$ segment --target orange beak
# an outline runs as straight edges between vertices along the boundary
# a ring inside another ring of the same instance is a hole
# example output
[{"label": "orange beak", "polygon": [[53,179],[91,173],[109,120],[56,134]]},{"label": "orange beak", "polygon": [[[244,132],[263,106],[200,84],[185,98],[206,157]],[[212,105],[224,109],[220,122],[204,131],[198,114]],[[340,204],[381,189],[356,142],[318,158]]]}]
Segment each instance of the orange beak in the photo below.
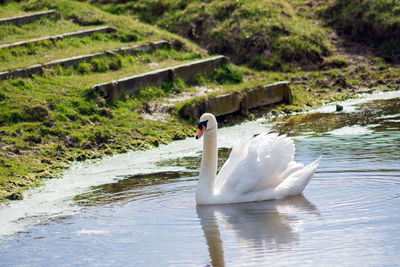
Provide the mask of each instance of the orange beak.
[{"label": "orange beak", "polygon": [[204,124],[201,128],[200,130],[199,128],[198,134],[197,132],[196,139],[202,138],[201,137],[204,133],[206,129],[206,127]]}]

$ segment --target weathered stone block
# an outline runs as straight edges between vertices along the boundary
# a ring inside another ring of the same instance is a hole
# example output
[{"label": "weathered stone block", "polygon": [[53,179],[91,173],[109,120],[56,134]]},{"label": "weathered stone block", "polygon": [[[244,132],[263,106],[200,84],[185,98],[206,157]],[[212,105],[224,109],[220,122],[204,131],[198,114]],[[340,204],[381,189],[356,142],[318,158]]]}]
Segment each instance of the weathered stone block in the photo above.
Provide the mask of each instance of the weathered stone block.
[{"label": "weathered stone block", "polygon": [[118,97],[125,93],[126,94],[133,95],[139,88],[147,86],[156,86],[160,85],[165,82],[170,78],[170,69],[162,69],[158,70],[122,79],[116,81],[118,84]]},{"label": "weathered stone block", "polygon": [[216,97],[212,97],[207,99],[206,102],[206,112],[212,113],[216,116],[219,116],[233,113],[239,111],[241,106],[241,101],[242,97],[241,94],[235,92],[233,93],[227,94]]},{"label": "weathered stone block", "polygon": [[9,75],[9,78],[24,78],[29,77],[29,75],[26,70],[27,69],[16,69],[18,70],[11,71]]},{"label": "weathered stone block", "polygon": [[25,69],[26,73],[27,76],[31,76],[33,74],[41,73],[43,69],[43,65],[42,64],[39,64],[31,66]]},{"label": "weathered stone block", "polygon": [[0,80],[8,79],[7,78],[9,74],[9,71],[5,71],[7,72],[0,72]]},{"label": "weathered stone block", "polygon": [[290,104],[292,100],[292,93],[288,82],[284,81],[268,85],[245,90],[242,92],[233,92],[216,97],[210,97],[200,102],[191,104],[190,106],[184,107],[184,110],[180,112],[183,116],[197,119],[205,112],[213,113],[216,117],[223,115],[231,114],[240,111],[240,113],[246,115],[249,113],[249,109],[277,103],[285,102]]},{"label": "weathered stone block", "polygon": [[275,87],[258,87],[254,88],[246,93],[248,98],[248,107],[251,108],[255,108],[255,107],[267,105],[273,103],[282,102],[283,100],[283,95],[281,91],[274,86]]},{"label": "weathered stone block", "polygon": [[[195,74],[202,74],[213,71],[216,67],[226,61],[225,56],[217,56],[211,58],[199,60],[190,63],[168,68],[153,71],[113,81],[117,84],[114,89],[110,89],[110,83],[105,83],[94,85],[92,90],[97,90],[103,92],[106,97],[110,97],[110,101],[114,101],[123,94],[133,95],[139,88],[147,86],[157,86],[169,80],[173,80],[175,77],[179,77],[188,82],[193,76]],[[110,90],[116,90],[114,92],[110,93]]]}]

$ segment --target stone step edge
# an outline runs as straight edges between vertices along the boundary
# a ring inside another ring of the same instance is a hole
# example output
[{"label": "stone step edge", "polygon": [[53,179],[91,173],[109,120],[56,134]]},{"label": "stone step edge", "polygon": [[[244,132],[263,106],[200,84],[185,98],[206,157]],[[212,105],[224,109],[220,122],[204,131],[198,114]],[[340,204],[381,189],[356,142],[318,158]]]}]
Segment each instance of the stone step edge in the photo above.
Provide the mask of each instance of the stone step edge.
[{"label": "stone step edge", "polygon": [[196,102],[187,105],[181,108],[179,112],[180,115],[185,118],[192,118],[197,120],[203,113],[207,112],[212,113],[216,116],[221,116],[239,112],[241,114],[248,115],[250,109],[257,108],[271,104],[284,103],[292,104],[293,95],[288,81],[282,81],[276,83],[243,90],[239,92],[235,91],[217,96],[210,96]]},{"label": "stone step edge", "polygon": [[159,49],[163,47],[169,47],[171,46],[170,42],[163,40],[159,41],[138,45],[128,47],[124,47],[106,51],[90,54],[77,56],[69,58],[57,60],[41,64],[37,64],[26,68],[22,68],[14,70],[4,72],[0,72],[0,81],[9,78],[24,78],[31,77],[33,74],[42,73],[44,68],[49,68],[54,67],[58,65],[65,67],[70,67],[78,64],[83,61],[88,61],[93,58],[110,54],[122,53],[135,54],[145,52],[149,52],[153,50]]},{"label": "stone step edge", "polygon": [[104,83],[94,85],[91,90],[99,92],[107,98],[113,103],[124,94],[133,95],[139,88],[147,86],[158,86],[167,81],[172,80],[178,77],[187,82],[191,80],[194,75],[208,73],[214,71],[219,66],[227,62],[229,60],[224,56],[220,55],[209,58],[194,61],[184,64],[152,71]]},{"label": "stone step edge", "polygon": [[49,36],[38,38],[22,41],[9,44],[6,44],[0,45],[0,49],[10,48],[20,46],[26,45],[30,43],[41,42],[39,41],[49,40],[53,40],[53,41],[62,39],[66,37],[81,37],[93,34],[97,32],[105,33],[109,33],[116,32],[116,28],[109,26],[103,26],[101,27],[93,28],[79,31],[61,34],[53,36]]},{"label": "stone step edge", "polygon": [[58,17],[59,19],[60,15],[56,10],[45,10],[47,11],[43,11],[17,16],[6,18],[0,18],[0,25],[7,24],[12,24],[20,26],[21,25],[27,24],[44,16],[49,16],[54,15]]}]

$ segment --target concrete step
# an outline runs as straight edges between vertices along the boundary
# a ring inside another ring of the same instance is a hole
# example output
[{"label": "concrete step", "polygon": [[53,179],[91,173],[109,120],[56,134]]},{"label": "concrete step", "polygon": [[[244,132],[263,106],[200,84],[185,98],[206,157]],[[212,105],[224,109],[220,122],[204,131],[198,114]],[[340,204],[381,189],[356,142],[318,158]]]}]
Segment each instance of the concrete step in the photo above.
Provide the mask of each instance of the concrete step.
[{"label": "concrete step", "polygon": [[205,59],[194,61],[189,63],[167,68],[157,70],[133,76],[108,82],[94,85],[92,88],[93,91],[97,91],[101,93],[113,103],[124,94],[133,95],[139,88],[147,86],[157,86],[169,80],[174,80],[177,76],[186,82],[191,80],[195,74],[205,74],[213,71],[222,64],[227,62],[227,58],[221,55]]},{"label": "concrete step", "polygon": [[283,81],[272,84],[243,90],[239,92],[235,91],[220,95],[207,97],[197,102],[183,106],[179,112],[182,117],[198,119],[203,113],[208,112],[213,113],[216,117],[226,115],[238,112],[244,115],[248,114],[250,109],[256,108],[268,105],[270,104],[285,103],[291,104],[293,96],[288,81]]},{"label": "concrete step", "polygon": [[98,32],[103,33],[109,33],[116,32],[116,29],[112,27],[108,26],[103,26],[101,27],[100,27],[89,29],[73,32],[61,34],[53,36],[50,36],[32,39],[13,43],[11,44],[6,44],[0,45],[0,49],[3,49],[15,47],[22,46],[26,45],[30,43],[34,43],[46,40],[53,40],[53,41],[65,38],[66,37],[81,37],[91,35]]},{"label": "concrete step", "polygon": [[54,67],[59,65],[65,67],[71,67],[76,65],[83,61],[88,61],[93,58],[110,54],[122,53],[135,54],[146,52],[148,52],[165,47],[171,46],[170,42],[163,40],[160,41],[127,47],[124,47],[112,50],[106,51],[90,54],[77,56],[69,58],[61,59],[53,61],[47,63],[39,64],[28,67],[4,72],[0,72],[0,81],[9,78],[25,78],[30,77],[34,74],[37,74],[42,72],[44,68],[49,68]]},{"label": "concrete step", "polygon": [[32,13],[24,15],[17,16],[6,18],[0,18],[0,25],[9,24],[13,24],[19,26],[30,23],[35,20],[45,17],[55,16],[59,19],[60,15],[57,11],[53,10],[46,10],[48,11],[44,11]]}]

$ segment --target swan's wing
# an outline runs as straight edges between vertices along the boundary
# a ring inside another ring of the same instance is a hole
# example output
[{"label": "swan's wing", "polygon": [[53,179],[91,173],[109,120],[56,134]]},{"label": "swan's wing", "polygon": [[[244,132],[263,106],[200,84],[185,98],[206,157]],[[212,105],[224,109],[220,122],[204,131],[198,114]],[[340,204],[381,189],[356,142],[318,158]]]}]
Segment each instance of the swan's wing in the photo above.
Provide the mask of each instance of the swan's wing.
[{"label": "swan's wing", "polygon": [[291,174],[291,175],[275,188],[275,190],[278,194],[280,199],[288,196],[300,194],[304,189],[311,179],[315,172],[322,157],[321,155],[319,158],[305,167]]},{"label": "swan's wing", "polygon": [[235,170],[240,162],[247,156],[248,150],[248,146],[252,138],[252,136],[247,136],[237,141],[239,142],[237,142],[232,148],[232,150],[228,159],[224,164],[219,173],[215,182],[214,187],[214,192],[219,193],[224,186],[226,181],[232,174]]},{"label": "swan's wing", "polygon": [[235,192],[240,194],[244,194],[251,192],[274,187],[291,174],[303,166],[294,162],[294,146],[293,141],[285,136],[279,136],[276,134],[261,134],[251,139],[247,138],[243,139],[234,147],[228,160],[220,171],[215,184],[215,188],[216,193],[223,191]]},{"label": "swan's wing", "polygon": [[280,183],[292,173],[295,171],[304,167],[304,165],[300,163],[296,163],[294,160],[295,150],[295,146],[292,139],[289,138],[284,135],[279,136],[277,135],[267,135],[262,144],[259,148],[259,166],[262,178],[258,184],[257,189],[261,190],[276,186]]}]

